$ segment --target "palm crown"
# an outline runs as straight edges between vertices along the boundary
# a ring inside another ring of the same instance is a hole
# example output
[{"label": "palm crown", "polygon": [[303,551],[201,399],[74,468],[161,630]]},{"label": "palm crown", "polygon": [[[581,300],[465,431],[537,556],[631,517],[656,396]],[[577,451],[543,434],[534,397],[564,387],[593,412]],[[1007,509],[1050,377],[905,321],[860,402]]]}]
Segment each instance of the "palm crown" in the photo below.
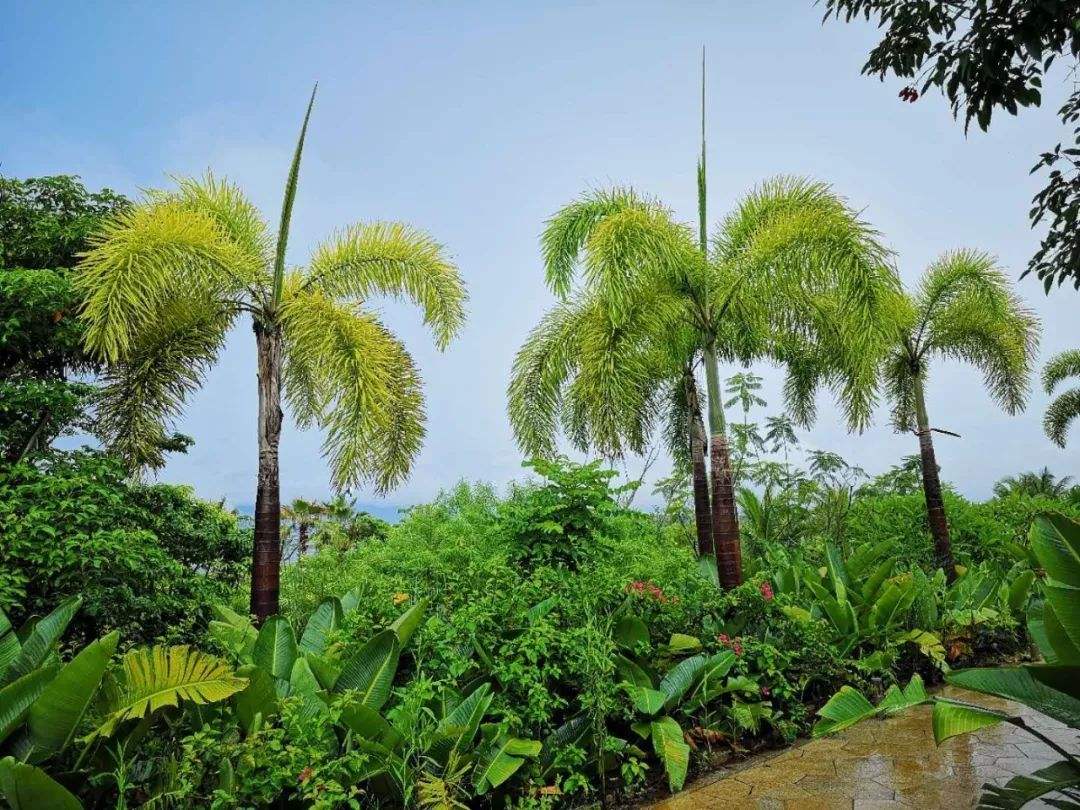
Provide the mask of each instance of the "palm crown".
[{"label": "palm crown", "polygon": [[[782,177],[753,190],[720,224],[706,254],[697,247],[692,229],[675,221],[669,210],[629,189],[595,192],[565,207],[550,220],[542,241],[548,284],[563,299],[544,317],[519,351],[508,392],[510,415],[518,442],[528,454],[551,453],[560,425],[578,446],[592,447],[610,456],[640,450],[657,416],[682,425],[685,400],[684,369],[708,350],[719,360],[746,363],[766,356],[785,363],[789,371],[789,393],[804,420],[813,417],[810,396],[820,383],[834,387],[853,426],[865,426],[874,402],[874,364],[885,336],[883,312],[895,305],[897,284],[875,235],[825,184]],[[580,264],[584,284],[575,291],[572,277]],[[722,405],[710,400],[710,412]]]},{"label": "palm crown", "polygon": [[[1071,423],[1080,413],[1080,388],[1071,388],[1061,393],[1051,401],[1045,413],[1043,423],[1046,434],[1054,443],[1061,447],[1065,446],[1067,434]],[[1080,350],[1069,350],[1052,357],[1044,369],[1042,379],[1044,390],[1048,395],[1053,393],[1058,384],[1071,377],[1080,377]]]},{"label": "palm crown", "polygon": [[239,316],[248,313],[257,328],[280,329],[283,348],[282,391],[299,425],[323,427],[333,482],[340,489],[371,481],[380,492],[393,487],[405,477],[424,436],[424,406],[419,373],[407,350],[369,306],[378,294],[408,299],[420,307],[439,347],[443,349],[463,324],[466,292],[457,272],[434,239],[404,224],[380,223],[349,226],[316,248],[306,268],[285,268],[284,258],[299,155],[298,146],[276,241],[258,210],[236,186],[211,176],[180,180],[174,190],[149,192],[145,201],[107,224],[83,259],[77,281],[84,294],[88,346],[111,364],[100,407],[102,430],[109,444],[140,465],[160,465],[165,423],[178,415],[187,395],[198,387]]}]

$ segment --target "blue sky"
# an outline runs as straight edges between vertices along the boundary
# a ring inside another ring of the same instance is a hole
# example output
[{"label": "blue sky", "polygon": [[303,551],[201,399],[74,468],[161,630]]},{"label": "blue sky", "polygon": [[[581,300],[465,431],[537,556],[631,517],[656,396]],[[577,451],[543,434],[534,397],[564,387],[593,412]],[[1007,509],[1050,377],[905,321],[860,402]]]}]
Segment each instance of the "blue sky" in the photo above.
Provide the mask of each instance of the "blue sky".
[{"label": "blue sky", "polygon": [[[875,32],[866,25],[821,24],[821,9],[809,2],[381,3],[29,3],[4,0],[0,38],[0,171],[16,176],[77,172],[91,188],[106,185],[128,194],[210,168],[240,183],[273,221],[306,97],[316,79],[320,84],[297,199],[288,261],[299,264],[334,229],[356,221],[393,218],[425,228],[448,247],[470,288],[470,324],[446,353],[435,351],[414,310],[390,303],[378,305],[414,353],[427,382],[428,438],[411,480],[380,504],[380,511],[426,499],[461,478],[506,482],[523,474],[505,415],[504,389],[515,350],[552,299],[542,282],[537,240],[545,218],[587,188],[625,182],[662,198],[687,220],[694,218],[700,48],[708,48],[710,212],[714,221],[756,182],[783,172],[828,180],[882,232],[909,284],[937,254],[965,245],[992,251],[1015,278],[1038,243],[1025,221],[1029,200],[1041,183],[1027,173],[1037,153],[1061,137],[1053,113],[1066,89],[1064,73],[1051,78],[1044,109],[996,120],[989,133],[964,134],[937,96],[909,106],[895,98],[901,85],[858,75]],[[1043,437],[1039,424],[1046,397],[1036,391],[1026,414],[1009,418],[987,400],[975,371],[941,363],[932,371],[928,404],[935,423],[963,435],[937,442],[944,477],[972,496],[985,497],[998,477],[1046,464],[1060,474],[1080,474],[1076,449],[1059,451]],[[176,427],[197,439],[192,451],[169,462],[162,479],[193,483],[200,494],[243,506],[253,499],[255,456],[254,340],[246,326],[233,334],[219,364]],[[849,436],[823,397],[818,424],[803,436],[806,445],[835,450],[874,473],[916,450],[914,437],[893,435],[883,412],[866,434]],[[288,426],[282,441],[283,497],[319,497],[329,491],[317,435]],[[1046,298],[1036,280],[1025,279],[1018,288],[1044,321],[1042,356],[1080,344],[1080,295],[1066,288]],[[753,368],[767,379],[768,414],[781,411],[779,372],[763,364]],[[373,503],[372,492],[357,491],[360,502]]]}]

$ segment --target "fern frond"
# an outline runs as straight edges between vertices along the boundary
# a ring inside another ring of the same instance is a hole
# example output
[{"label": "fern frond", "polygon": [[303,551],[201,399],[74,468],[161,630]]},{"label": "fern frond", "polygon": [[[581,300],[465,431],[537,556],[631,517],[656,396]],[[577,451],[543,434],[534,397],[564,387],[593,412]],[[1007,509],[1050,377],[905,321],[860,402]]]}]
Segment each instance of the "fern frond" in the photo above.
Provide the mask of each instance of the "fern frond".
[{"label": "fern frond", "polygon": [[313,255],[304,288],[314,291],[320,291],[331,297],[345,297],[364,302],[375,296],[406,298],[421,308],[425,324],[431,329],[439,349],[445,348],[461,329],[465,320],[466,289],[457,269],[445,255],[443,247],[422,231],[400,223],[355,224],[341,232],[319,247]]}]

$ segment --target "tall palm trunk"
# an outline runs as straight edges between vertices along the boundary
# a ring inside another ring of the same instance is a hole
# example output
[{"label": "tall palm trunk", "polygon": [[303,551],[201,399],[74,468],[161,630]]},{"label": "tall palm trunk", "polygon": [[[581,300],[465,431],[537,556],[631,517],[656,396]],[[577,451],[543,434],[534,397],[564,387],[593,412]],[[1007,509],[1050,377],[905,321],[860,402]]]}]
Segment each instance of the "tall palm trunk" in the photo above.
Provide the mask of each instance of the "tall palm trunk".
[{"label": "tall palm trunk", "polygon": [[712,478],[712,493],[711,498],[713,543],[717,559],[718,574],[721,586],[726,589],[737,587],[742,581],[741,550],[738,517],[733,484],[730,449],[726,433],[720,390],[719,372],[714,349],[710,343],[704,352],[707,386],[710,438],[710,471]]},{"label": "tall palm trunk", "polygon": [[714,555],[711,507],[705,457],[707,441],[697,387],[692,371],[688,368],[684,373],[684,381],[690,417],[690,450],[697,547],[698,555],[702,557]]},{"label": "tall palm trunk", "polygon": [[253,548],[253,556],[250,609],[258,623],[279,611],[280,543],[280,512],[279,445],[282,421],[281,398],[282,338],[279,325],[255,322],[258,370],[258,471]]},{"label": "tall palm trunk", "polygon": [[918,373],[915,378],[915,396],[917,427],[917,433],[919,440],[923,487],[930,529],[934,544],[936,564],[945,571],[946,579],[950,584],[955,578],[956,574],[951,549],[950,534],[942,494],[932,437],[925,404],[922,374]]}]

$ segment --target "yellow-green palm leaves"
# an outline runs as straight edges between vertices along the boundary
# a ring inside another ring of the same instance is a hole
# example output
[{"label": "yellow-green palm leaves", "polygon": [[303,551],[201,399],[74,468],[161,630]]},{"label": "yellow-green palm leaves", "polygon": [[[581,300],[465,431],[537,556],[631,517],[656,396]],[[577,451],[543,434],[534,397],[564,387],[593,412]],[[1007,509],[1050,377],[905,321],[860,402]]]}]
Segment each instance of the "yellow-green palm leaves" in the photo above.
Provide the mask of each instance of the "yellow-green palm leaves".
[{"label": "yellow-green palm leaves", "polygon": [[370,308],[370,299],[384,295],[410,300],[421,309],[439,347],[445,347],[463,325],[466,294],[461,278],[439,244],[420,231],[395,223],[354,224],[316,249],[308,266],[285,271],[279,291],[275,291],[273,239],[260,214],[236,186],[209,175],[202,179],[184,179],[172,190],[150,192],[142,203],[107,225],[83,260],[75,281],[84,295],[88,346],[108,362],[107,383],[100,405],[102,430],[109,444],[140,466],[161,464],[160,446],[168,422],[179,414],[187,396],[199,387],[239,315],[280,326],[284,347],[283,394],[301,425],[322,427],[334,485],[344,488],[371,481],[382,492],[404,479],[424,437],[424,410],[419,374],[406,349]]},{"label": "yellow-green palm leaves", "polygon": [[935,357],[963,361],[982,371],[988,393],[1007,413],[1015,414],[1024,408],[1039,337],[1039,321],[1014,293],[1008,280],[992,255],[977,250],[957,250],[944,254],[928,267],[914,293],[908,297],[898,321],[901,327],[883,367],[884,385],[893,405],[893,423],[900,432],[914,429],[917,421],[916,381],[925,382],[928,364]]},{"label": "yellow-green palm leaves", "polygon": [[[1072,388],[1058,395],[1049,405],[1045,413],[1043,423],[1046,434],[1057,446],[1064,447],[1068,430],[1073,420],[1080,415],[1080,388]],[[1052,357],[1044,369],[1042,377],[1043,387],[1047,394],[1052,394],[1059,383],[1070,377],[1080,377],[1080,350],[1069,350]]]},{"label": "yellow-green palm leaves", "polygon": [[[532,332],[518,354],[508,393],[510,416],[518,442],[527,453],[551,453],[559,426],[575,441],[611,455],[640,448],[659,413],[677,424],[684,370],[708,347],[723,361],[745,363],[764,357],[781,361],[798,380],[792,391],[806,399],[822,384],[834,387],[853,426],[865,426],[874,402],[875,372],[896,305],[898,285],[876,236],[827,185],[795,178],[768,181],[747,195],[717,227],[706,254],[701,251],[693,229],[676,221],[668,208],[627,188],[594,192],[563,208],[549,221],[541,241],[548,285],[562,300]],[[580,272],[582,284],[575,292],[574,277]],[[804,401],[803,414],[813,414]]]}]

